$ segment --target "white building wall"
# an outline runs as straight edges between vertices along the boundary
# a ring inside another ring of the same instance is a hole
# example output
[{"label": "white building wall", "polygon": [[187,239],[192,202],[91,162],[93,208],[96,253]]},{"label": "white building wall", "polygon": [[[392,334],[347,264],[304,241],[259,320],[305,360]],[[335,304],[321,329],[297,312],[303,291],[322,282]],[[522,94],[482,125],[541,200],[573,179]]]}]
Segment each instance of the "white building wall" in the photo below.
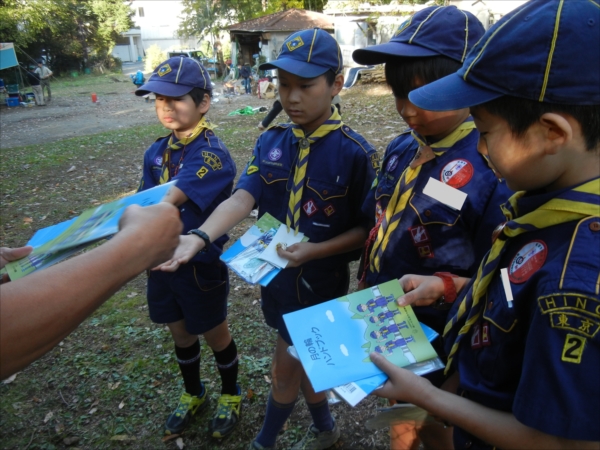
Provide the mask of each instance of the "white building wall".
[{"label": "white building wall", "polygon": [[482,0],[478,1],[470,0],[447,0],[448,4],[453,5],[460,9],[468,11],[474,14],[482,23],[486,30],[509,12],[525,3],[528,0]]}]

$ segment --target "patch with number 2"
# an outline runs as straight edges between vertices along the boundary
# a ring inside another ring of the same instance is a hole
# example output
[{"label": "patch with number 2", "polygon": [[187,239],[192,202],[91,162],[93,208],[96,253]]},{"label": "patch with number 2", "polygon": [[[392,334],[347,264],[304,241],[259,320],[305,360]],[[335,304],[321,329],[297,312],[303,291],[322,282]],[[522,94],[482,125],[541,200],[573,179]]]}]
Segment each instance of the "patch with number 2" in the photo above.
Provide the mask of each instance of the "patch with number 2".
[{"label": "patch with number 2", "polygon": [[567,334],[565,339],[565,343],[563,347],[561,359],[564,362],[579,364],[581,363],[582,354],[585,347],[586,339],[584,337],[572,334]]}]

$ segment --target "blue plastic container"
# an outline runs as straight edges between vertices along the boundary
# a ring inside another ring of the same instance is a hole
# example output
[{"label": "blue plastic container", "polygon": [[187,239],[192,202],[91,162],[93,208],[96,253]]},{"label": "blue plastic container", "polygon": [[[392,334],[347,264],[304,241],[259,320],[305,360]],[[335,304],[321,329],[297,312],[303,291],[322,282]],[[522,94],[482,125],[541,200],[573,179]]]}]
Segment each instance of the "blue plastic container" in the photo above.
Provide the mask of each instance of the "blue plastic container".
[{"label": "blue plastic container", "polygon": [[8,97],[10,98],[6,98],[6,102],[7,106],[12,107],[19,106],[20,102],[18,97]]}]

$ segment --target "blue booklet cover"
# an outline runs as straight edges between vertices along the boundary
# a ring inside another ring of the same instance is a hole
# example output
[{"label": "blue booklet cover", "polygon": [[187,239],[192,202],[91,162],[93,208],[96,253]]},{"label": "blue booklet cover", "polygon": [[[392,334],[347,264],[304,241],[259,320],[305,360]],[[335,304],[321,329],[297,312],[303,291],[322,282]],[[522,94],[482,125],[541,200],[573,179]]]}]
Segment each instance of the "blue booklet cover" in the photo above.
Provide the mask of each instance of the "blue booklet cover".
[{"label": "blue booklet cover", "polygon": [[395,301],[403,292],[397,279],[385,283],[298,311],[283,316],[302,365],[316,392],[334,388],[383,373],[371,362],[369,356],[370,352],[379,352],[394,364],[403,367],[437,358],[436,354],[410,306],[399,308]]},{"label": "blue booklet cover", "polygon": [[32,253],[23,259],[7,264],[6,270],[11,280],[19,279],[37,270],[48,267],[79,251],[84,248],[112,235],[118,231],[118,223],[126,207],[133,205],[147,206],[159,203],[171,187],[177,182],[173,181],[87,210],[77,217],[69,220],[37,231],[27,244],[34,247]]}]

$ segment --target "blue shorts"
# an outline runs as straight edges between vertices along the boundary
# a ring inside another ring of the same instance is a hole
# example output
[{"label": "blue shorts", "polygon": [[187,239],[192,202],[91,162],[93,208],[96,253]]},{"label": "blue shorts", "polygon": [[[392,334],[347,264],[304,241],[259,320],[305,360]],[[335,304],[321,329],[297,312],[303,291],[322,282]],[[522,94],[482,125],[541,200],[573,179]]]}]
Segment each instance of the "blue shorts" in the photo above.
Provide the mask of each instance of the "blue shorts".
[{"label": "blue shorts", "polygon": [[169,272],[151,271],[148,279],[147,296],[150,317],[153,322],[163,324],[184,320],[186,331],[191,334],[202,334],[221,324],[227,317],[227,298],[229,291],[229,279],[227,267],[219,259],[210,264],[196,263],[190,263],[183,265],[175,272]]},{"label": "blue shorts", "polygon": [[261,288],[261,305],[266,323],[271,327],[277,329],[284,341],[291,345],[293,344],[282,315],[346,295],[349,288],[349,266],[344,263],[332,269],[324,270],[320,268],[291,268],[282,270],[266,287]]}]

